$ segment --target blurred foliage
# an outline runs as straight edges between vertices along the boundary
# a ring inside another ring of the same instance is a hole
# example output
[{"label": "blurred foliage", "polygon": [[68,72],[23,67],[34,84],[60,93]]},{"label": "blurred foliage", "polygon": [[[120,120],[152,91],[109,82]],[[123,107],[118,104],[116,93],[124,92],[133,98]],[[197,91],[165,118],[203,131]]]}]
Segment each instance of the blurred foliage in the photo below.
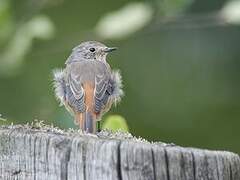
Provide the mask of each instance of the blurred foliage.
[{"label": "blurred foliage", "polygon": [[194,1],[195,0],[157,0],[158,2],[159,9],[162,15],[168,17],[175,16],[179,14],[184,12]]},{"label": "blurred foliage", "polygon": [[4,121],[5,122],[7,120],[1,117],[2,115],[0,113],[0,121]]},{"label": "blurred foliage", "polygon": [[129,130],[126,120],[121,116],[119,115],[110,115],[112,116],[108,116],[104,121],[103,126],[102,124],[102,129],[106,129],[111,130],[114,132],[118,131],[119,130],[121,131],[128,132]]},{"label": "blurred foliage", "polygon": [[44,39],[46,40],[52,37],[54,32],[53,24],[51,22],[47,17],[41,15],[33,18],[28,22],[24,24],[19,27],[18,28],[6,47],[4,53],[0,54],[1,62],[0,70],[0,74],[5,75],[12,75],[16,74],[19,70],[27,53],[31,50],[32,42],[34,38]]},{"label": "blurred foliage", "polygon": [[0,3],[0,28],[1,26],[0,31],[0,45],[1,47],[4,41],[5,43],[6,38],[11,34],[12,30],[13,23],[12,20],[11,16],[10,1],[6,0],[1,0]]},{"label": "blurred foliage", "polygon": [[136,2],[132,3],[129,3],[125,6],[117,11],[111,12],[103,16],[99,21],[96,26],[95,30],[98,35],[104,39],[120,39],[125,38],[132,34],[141,29],[147,24],[149,23],[151,19],[153,14],[153,10],[149,4],[141,2]]},{"label": "blurred foliage", "polygon": [[[133,134],[151,140],[159,140],[187,146],[192,146],[213,149],[223,149],[230,150],[240,153],[239,135],[240,117],[240,85],[239,81],[240,73],[240,53],[238,49],[240,37],[238,1],[216,0],[207,1],[195,0],[176,0],[132,1],[128,0],[112,1],[94,1],[34,0],[0,0],[0,113],[9,121],[0,121],[0,124],[17,123],[24,123],[37,119],[44,120],[46,124],[52,123],[63,128],[75,127],[71,117],[64,108],[60,108],[54,97],[52,86],[51,69],[62,67],[72,48],[84,40],[95,40],[104,41],[105,44],[119,47],[119,51],[109,56],[108,61],[113,68],[118,68],[122,71],[125,95],[121,104],[111,110],[108,115],[119,114],[127,119],[127,123]],[[107,120],[105,126],[125,126],[118,125],[120,120]]]},{"label": "blurred foliage", "polygon": [[6,0],[2,0],[0,3],[0,26],[4,28],[0,28],[0,47],[4,50],[0,52],[0,57],[1,61],[0,72],[1,76],[9,76],[17,74],[22,64],[27,53],[31,50],[32,44],[33,39],[37,38],[40,39],[47,40],[53,36],[54,32],[54,26],[52,22],[44,15],[39,15],[30,19],[26,22],[20,23],[18,24],[13,20],[10,5],[10,1]]},{"label": "blurred foliage", "polygon": [[228,2],[227,2],[225,6],[224,6],[220,12],[220,15],[223,19],[224,20],[228,23],[236,24],[240,24],[240,1],[238,0],[232,0]]}]

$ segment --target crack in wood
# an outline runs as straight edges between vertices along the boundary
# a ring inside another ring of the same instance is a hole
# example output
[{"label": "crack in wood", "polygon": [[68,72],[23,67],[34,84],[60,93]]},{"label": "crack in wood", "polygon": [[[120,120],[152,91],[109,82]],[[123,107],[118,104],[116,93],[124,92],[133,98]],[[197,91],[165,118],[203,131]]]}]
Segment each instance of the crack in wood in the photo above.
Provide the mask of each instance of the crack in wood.
[{"label": "crack in wood", "polygon": [[164,154],[165,158],[166,170],[167,176],[167,180],[170,180],[170,176],[169,167],[169,161],[167,151],[165,147],[164,149]]},{"label": "crack in wood", "polygon": [[83,172],[83,180],[86,180],[86,143],[83,142],[82,149],[82,158]]},{"label": "crack in wood", "polygon": [[156,175],[156,165],[155,160],[154,153],[153,149],[151,149],[152,159],[153,173],[154,180],[157,180]]},{"label": "crack in wood", "polygon": [[21,173],[21,169],[19,170],[17,170],[12,173],[13,176],[17,175]]},{"label": "crack in wood", "polygon": [[219,166],[218,162],[218,158],[216,154],[215,156],[215,161],[217,169],[216,172],[217,170],[217,175],[218,179],[220,179]]},{"label": "crack in wood", "polygon": [[194,179],[192,180],[196,180],[196,170],[195,157],[193,152],[191,150],[192,159],[193,173],[193,174]]},{"label": "crack in wood", "polygon": [[36,143],[37,139],[38,138],[34,137],[33,136],[34,140],[33,143],[34,141],[33,150],[33,157],[34,155],[33,160],[33,166],[34,180],[36,180],[36,173],[37,175],[36,170]]},{"label": "crack in wood", "polygon": [[121,141],[119,141],[117,149],[117,169],[118,179],[121,180],[122,180],[122,174],[121,159]]}]

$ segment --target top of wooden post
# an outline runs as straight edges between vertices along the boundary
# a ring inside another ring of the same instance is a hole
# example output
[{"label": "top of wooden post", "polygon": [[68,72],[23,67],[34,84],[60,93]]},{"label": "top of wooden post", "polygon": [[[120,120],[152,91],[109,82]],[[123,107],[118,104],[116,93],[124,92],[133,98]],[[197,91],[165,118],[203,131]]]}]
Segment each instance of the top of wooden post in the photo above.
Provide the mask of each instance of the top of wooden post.
[{"label": "top of wooden post", "polygon": [[147,180],[206,180],[240,180],[240,159],[238,155],[230,152],[222,151],[214,151],[191,148],[185,148],[171,144],[159,143],[151,143],[141,139],[132,136],[126,133],[111,133],[104,131],[96,135],[85,134],[77,131],[64,131],[50,127],[14,125],[16,126],[4,126],[0,127],[0,179],[19,179],[21,180],[34,179],[38,180],[47,179],[94,180]]}]

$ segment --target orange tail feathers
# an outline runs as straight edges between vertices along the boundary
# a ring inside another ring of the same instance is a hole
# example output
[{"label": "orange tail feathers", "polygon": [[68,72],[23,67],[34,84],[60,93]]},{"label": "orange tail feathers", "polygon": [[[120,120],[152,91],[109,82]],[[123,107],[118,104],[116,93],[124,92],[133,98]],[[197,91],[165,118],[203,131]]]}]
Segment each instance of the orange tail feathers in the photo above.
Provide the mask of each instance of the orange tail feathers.
[{"label": "orange tail feathers", "polygon": [[75,114],[75,123],[76,121],[79,125],[80,129],[82,129],[82,130],[87,132],[88,133],[96,133],[96,119],[95,117],[91,112],[87,111],[83,113],[79,113]]},{"label": "orange tail feathers", "polygon": [[74,121],[76,125],[79,125],[80,129],[84,130],[84,122],[83,113],[75,113]]},{"label": "orange tail feathers", "polygon": [[94,106],[93,108],[94,100],[94,85],[91,83],[87,82],[83,84],[83,88],[85,93],[85,97],[84,101],[86,108],[85,112],[79,113],[81,112],[76,113],[75,116],[75,123],[76,121],[78,125],[79,124],[80,129],[89,133],[96,133],[96,114],[94,111]]}]

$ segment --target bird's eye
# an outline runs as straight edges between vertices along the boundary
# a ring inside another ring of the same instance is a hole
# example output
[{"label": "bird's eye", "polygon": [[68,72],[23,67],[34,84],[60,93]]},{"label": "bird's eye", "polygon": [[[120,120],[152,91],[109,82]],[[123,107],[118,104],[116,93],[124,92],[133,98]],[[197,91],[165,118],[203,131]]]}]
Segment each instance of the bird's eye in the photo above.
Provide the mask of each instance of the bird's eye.
[{"label": "bird's eye", "polygon": [[96,51],[95,50],[95,48],[90,48],[89,50],[92,52]]}]

